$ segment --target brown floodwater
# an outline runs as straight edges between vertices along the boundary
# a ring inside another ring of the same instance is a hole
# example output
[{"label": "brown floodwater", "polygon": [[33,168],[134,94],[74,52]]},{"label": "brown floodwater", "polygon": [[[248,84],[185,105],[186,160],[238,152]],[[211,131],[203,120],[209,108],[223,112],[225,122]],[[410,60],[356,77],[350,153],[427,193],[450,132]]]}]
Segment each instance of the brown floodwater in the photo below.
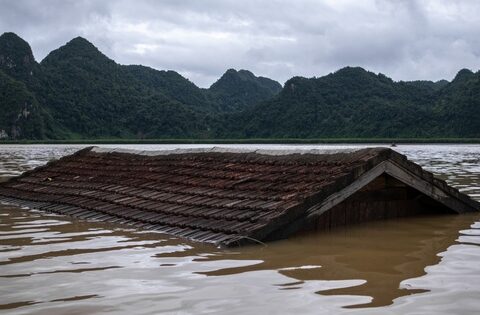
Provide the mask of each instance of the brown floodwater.
[{"label": "brown floodwater", "polygon": [[[321,233],[313,233],[262,245],[231,249],[220,249],[150,231],[139,230],[126,226],[79,220],[4,204],[0,206],[0,314],[91,314],[100,313],[123,314],[293,314],[475,314],[480,312],[480,214],[416,217],[361,224]],[[480,200],[480,145],[408,145],[395,148],[475,199]],[[83,146],[38,145],[20,146],[0,146],[0,181],[79,149]],[[135,145],[122,147],[151,150],[202,146]],[[353,146],[291,146],[271,145],[267,148],[315,148],[336,149]],[[266,145],[233,145],[229,146],[260,148]]]}]

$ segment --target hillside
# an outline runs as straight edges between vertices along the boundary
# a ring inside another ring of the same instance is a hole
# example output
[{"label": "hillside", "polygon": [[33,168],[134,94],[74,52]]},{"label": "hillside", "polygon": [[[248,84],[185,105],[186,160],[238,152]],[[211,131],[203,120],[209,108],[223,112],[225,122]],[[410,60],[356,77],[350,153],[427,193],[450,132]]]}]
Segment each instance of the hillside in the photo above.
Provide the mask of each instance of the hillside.
[{"label": "hillside", "polygon": [[464,137],[478,137],[480,134],[480,71],[475,73],[466,69],[462,69],[450,83],[440,90],[437,100],[433,108],[434,115],[438,117],[439,125],[438,123],[439,133],[451,137],[457,136]]},{"label": "hillside", "polygon": [[24,82],[29,82],[33,76],[33,72],[38,70],[38,64],[35,60],[31,49],[28,43],[13,33],[5,33],[0,36],[0,69],[7,75],[17,80],[20,80]]},{"label": "hillside", "polygon": [[436,83],[427,81],[395,82],[386,76],[369,72],[361,68],[347,67],[323,77],[310,79],[295,77],[286,82],[285,87],[279,95],[242,113],[226,117],[226,121],[219,131],[219,136],[247,138],[251,137],[272,138],[296,137],[301,138],[355,137],[368,138],[386,137],[391,138],[402,137],[406,138],[451,137],[480,137],[479,96],[480,88],[479,83],[480,73],[459,74],[451,83],[440,81]]},{"label": "hillside", "polygon": [[[40,63],[46,78],[42,95],[55,120],[63,126],[68,126],[69,131],[77,137],[119,137],[138,138],[149,137],[177,137],[183,135],[191,137],[196,135],[204,129],[201,115],[191,107],[165,95],[161,91],[143,83],[140,79],[127,68],[119,65],[104,55],[95,47],[83,38],[75,38],[64,46],[52,52]],[[189,121],[198,122],[190,125]]]},{"label": "hillside", "polygon": [[[223,112],[222,107],[212,95],[216,94],[198,87],[175,71],[160,71],[139,65],[123,66],[108,58],[86,39],[79,37],[73,39],[61,47],[53,51],[39,64],[34,60],[30,45],[14,33],[4,33],[0,38],[0,68],[4,73],[4,81],[19,83],[25,94],[32,99],[27,103],[39,108],[38,124],[48,124],[51,132],[41,131],[34,127],[30,133],[18,132],[8,132],[8,139],[55,138],[133,138],[210,137],[212,128],[210,123],[212,116]],[[249,102],[266,99],[271,95],[271,91],[263,87],[265,78],[252,77],[245,91],[245,97],[235,95],[235,99],[243,106],[254,105]],[[18,108],[24,106],[25,102],[20,102],[20,98],[4,92],[5,98],[0,106],[6,110],[0,129],[10,130],[13,123],[3,122],[18,114]],[[222,96],[229,99],[229,91],[223,91]],[[258,84],[263,90],[256,88]]]},{"label": "hillside", "polygon": [[246,109],[251,105],[270,99],[281,91],[282,87],[278,82],[264,77],[256,77],[252,72],[245,70],[228,69],[217,82],[211,85],[207,92],[212,102],[218,105],[220,111],[227,112],[238,112]]},{"label": "hillside", "polygon": [[0,111],[3,115],[0,115],[0,139],[11,138],[18,138],[41,139],[46,137],[46,131],[44,127],[44,121],[42,116],[42,112],[35,97],[28,90],[24,83],[15,80],[8,76],[0,69]]},{"label": "hillside", "polygon": [[61,130],[55,128],[53,120],[44,107],[40,105],[34,91],[42,84],[39,82],[40,72],[40,67],[33,57],[32,51],[28,43],[13,33],[4,33],[0,38],[0,113],[0,139],[15,139],[19,138],[32,139],[41,139],[50,138],[63,135]]},{"label": "hillside", "polygon": [[161,71],[139,65],[121,65],[110,59],[85,38],[77,37],[52,52],[40,63],[36,62],[28,43],[13,33],[4,33],[0,39],[0,139],[92,139],[107,138],[130,139],[180,138],[381,138],[480,137],[480,73],[464,69],[450,82],[443,80],[437,82],[425,81],[396,82],[384,75],[370,72],[358,67],[347,67],[322,77],[314,78],[293,77],[285,83],[283,90],[279,83],[270,79],[256,76],[249,71],[229,69],[208,89],[201,89],[175,71]]}]

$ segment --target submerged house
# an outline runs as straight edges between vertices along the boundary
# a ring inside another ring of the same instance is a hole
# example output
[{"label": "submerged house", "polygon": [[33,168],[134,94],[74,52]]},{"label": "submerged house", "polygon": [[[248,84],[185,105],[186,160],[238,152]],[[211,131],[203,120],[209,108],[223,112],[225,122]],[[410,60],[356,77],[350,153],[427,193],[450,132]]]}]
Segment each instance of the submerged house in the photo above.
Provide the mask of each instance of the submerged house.
[{"label": "submerged house", "polygon": [[115,150],[90,147],[27,172],[0,185],[0,201],[11,203],[79,218],[132,224],[138,228],[153,229],[180,237],[227,246],[233,246],[279,239],[307,230],[323,230],[364,221],[434,213],[462,213],[480,210],[480,204],[391,149],[383,148],[370,148],[352,151],[326,153],[316,150],[295,152],[260,150],[247,152],[217,148],[207,149],[157,151],[141,151]]}]

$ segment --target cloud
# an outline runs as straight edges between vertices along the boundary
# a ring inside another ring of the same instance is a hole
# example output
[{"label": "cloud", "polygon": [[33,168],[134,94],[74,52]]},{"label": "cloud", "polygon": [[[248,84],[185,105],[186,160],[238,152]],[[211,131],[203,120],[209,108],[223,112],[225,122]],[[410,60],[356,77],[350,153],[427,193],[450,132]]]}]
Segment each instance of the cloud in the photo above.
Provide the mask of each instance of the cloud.
[{"label": "cloud", "polygon": [[158,69],[176,70],[200,86],[209,86],[228,68],[246,68],[259,75],[271,77],[282,82],[295,75],[310,77],[324,75],[346,65],[361,66],[376,72],[381,72],[397,80],[427,79],[432,80],[451,79],[459,69],[466,67],[476,70],[480,67],[480,37],[476,34],[480,26],[480,2],[439,0],[414,1],[404,0],[327,0],[323,1],[305,0],[288,1],[226,0],[159,0],[106,0],[102,1],[84,0],[69,1],[55,0],[0,0],[0,30],[16,32],[31,44],[36,57],[39,61],[51,51],[78,35],[87,38],[108,56],[122,64],[142,64]]}]

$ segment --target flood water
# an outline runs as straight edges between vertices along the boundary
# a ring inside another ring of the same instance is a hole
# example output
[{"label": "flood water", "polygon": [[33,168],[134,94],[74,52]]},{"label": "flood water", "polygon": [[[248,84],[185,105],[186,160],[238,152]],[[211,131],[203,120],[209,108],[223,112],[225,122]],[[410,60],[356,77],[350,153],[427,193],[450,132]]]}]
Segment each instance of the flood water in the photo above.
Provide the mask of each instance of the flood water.
[{"label": "flood water", "polygon": [[[136,230],[126,226],[76,220],[67,217],[0,204],[0,314],[93,314],[100,313],[123,314],[353,314],[479,314],[480,307],[480,214],[419,217],[367,223],[326,232],[299,236],[291,239],[237,249],[222,249],[167,236],[156,232]],[[395,149],[474,198],[480,201],[480,145],[401,145]],[[0,181],[80,149],[85,146],[49,145],[0,145]],[[275,145],[221,145],[227,147],[281,149],[318,148],[337,149],[363,146]],[[114,145],[143,150],[155,150],[194,147],[208,147],[212,145]]]}]

